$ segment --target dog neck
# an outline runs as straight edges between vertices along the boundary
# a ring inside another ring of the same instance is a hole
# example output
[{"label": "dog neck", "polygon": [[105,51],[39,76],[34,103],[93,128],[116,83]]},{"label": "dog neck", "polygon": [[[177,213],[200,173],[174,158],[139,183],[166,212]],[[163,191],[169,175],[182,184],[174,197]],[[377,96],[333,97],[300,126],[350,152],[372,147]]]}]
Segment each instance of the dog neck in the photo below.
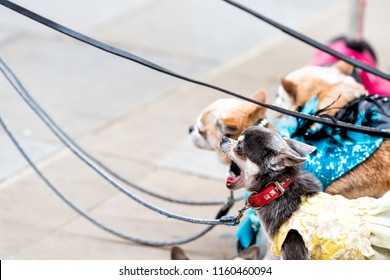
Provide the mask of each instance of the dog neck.
[{"label": "dog neck", "polygon": [[276,199],[282,195],[283,195],[288,186],[293,182],[294,178],[287,178],[287,179],[281,182],[276,181],[274,182],[269,183],[265,189],[263,191],[259,192],[252,192],[248,197],[247,202],[246,200],[246,205],[254,209],[257,209],[264,206],[269,203]]},{"label": "dog neck", "polygon": [[[321,191],[321,185],[317,178],[312,174],[300,169],[297,167],[293,167],[276,179],[270,179],[266,180],[258,187],[259,193],[263,192],[271,182],[282,182],[284,181],[289,183],[285,188],[283,194],[278,196],[270,202],[256,209],[262,222],[262,224],[271,238],[278,231],[282,224],[286,222],[291,216],[300,206],[302,196],[311,196]],[[288,180],[292,178],[295,178],[290,182]]]},{"label": "dog neck", "polygon": [[[264,118],[260,118],[252,125],[255,126],[259,126],[263,127],[268,128],[270,124],[268,120]],[[234,162],[235,161],[231,161],[229,168],[229,172],[230,172],[236,175],[236,176],[240,174],[239,168],[237,166]]]}]

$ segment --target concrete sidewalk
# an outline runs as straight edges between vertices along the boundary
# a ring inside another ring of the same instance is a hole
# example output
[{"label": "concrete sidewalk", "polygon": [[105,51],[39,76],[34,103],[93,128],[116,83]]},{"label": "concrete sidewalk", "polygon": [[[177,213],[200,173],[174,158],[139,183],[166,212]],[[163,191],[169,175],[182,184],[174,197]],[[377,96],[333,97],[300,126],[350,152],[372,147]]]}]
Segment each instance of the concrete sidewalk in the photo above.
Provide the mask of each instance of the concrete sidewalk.
[{"label": "concrete sidewalk", "polygon": [[[9,21],[0,16],[0,30],[7,30],[0,38],[0,54],[17,73],[31,92],[65,129],[83,146],[124,176],[162,194],[189,199],[222,199],[230,195],[224,187],[225,167],[218,162],[213,153],[196,149],[187,141],[187,129],[205,105],[224,95],[211,90],[184,83],[151,71],[80,44],[27,22],[13,25],[8,22],[18,22],[13,14],[0,9],[0,14],[13,19]],[[252,38],[262,24],[220,4],[206,5],[210,1],[149,1],[118,1],[117,9],[102,6],[95,21],[74,15],[86,21],[79,22],[64,17],[62,22],[80,28],[95,37],[140,54],[175,71],[201,79],[248,96],[259,88],[264,88],[272,98],[279,76],[304,65],[312,55],[313,49],[282,34],[272,32],[261,38]],[[0,132],[2,182],[0,186],[0,259],[169,259],[169,249],[142,246],[122,240],[101,230],[79,216],[55,196],[45,184],[28,168],[4,134]],[[15,95],[5,81],[0,79],[0,86],[5,89],[1,106],[2,114],[28,151],[32,153],[43,171],[63,192],[94,216],[113,227],[129,234],[152,240],[174,239],[192,234],[204,227],[165,218],[138,205],[114,189],[65,149]],[[346,2],[330,6],[323,3],[305,9],[317,16],[289,22],[306,34],[323,42],[345,31],[347,9]],[[183,246],[193,259],[230,259],[235,253],[234,227],[218,226],[205,236]],[[390,46],[383,33],[383,25],[387,25],[388,1],[371,1],[367,11],[366,37],[375,47],[383,70],[390,71]],[[160,201],[134,191],[149,202],[175,213],[202,218],[213,218],[219,207],[189,207]],[[221,9],[228,14],[217,21],[204,22]],[[212,35],[215,28],[220,21],[224,24],[218,38]],[[238,29],[236,21],[228,28],[231,19],[244,22]],[[38,11],[58,16],[52,9]],[[241,40],[239,44],[230,46],[230,40]],[[174,38],[178,34],[183,34],[183,41]],[[196,45],[212,41],[211,46]],[[233,214],[242,203],[236,203]],[[170,14],[173,9],[184,12]],[[285,10],[285,16],[295,10]],[[180,27],[176,22],[187,22]],[[139,32],[146,29],[152,33]],[[193,30],[191,37],[187,30]]]}]

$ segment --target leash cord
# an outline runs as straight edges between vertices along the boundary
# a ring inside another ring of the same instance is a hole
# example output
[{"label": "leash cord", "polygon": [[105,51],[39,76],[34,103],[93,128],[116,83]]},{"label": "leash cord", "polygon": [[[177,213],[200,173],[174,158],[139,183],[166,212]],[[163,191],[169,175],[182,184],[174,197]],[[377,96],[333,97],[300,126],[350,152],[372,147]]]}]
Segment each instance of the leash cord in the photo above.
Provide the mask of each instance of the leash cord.
[{"label": "leash cord", "polygon": [[358,68],[366,71],[372,74],[380,77],[387,80],[390,80],[390,75],[372,67],[355,59],[338,52],[325,45],[320,43],[305,35],[294,30],[271,19],[249,8],[234,1],[228,0],[221,0],[223,1],[263,21],[285,33],[309,45],[329,54],[354,66]]},{"label": "leash cord", "polygon": [[132,61],[154,70],[182,80],[221,92],[264,107],[278,112],[284,114],[298,118],[320,123],[329,126],[343,128],[358,132],[369,134],[369,135],[390,138],[390,131],[381,131],[374,128],[363,126],[358,126],[317,116],[304,114],[279,107],[274,105],[261,102],[255,100],[241,95],[220,87],[190,78],[174,72],[168,69],[164,68],[145,59],[123,50],[109,45],[87,36],[48,19],[12,2],[5,0],[0,0],[0,4],[20,14],[44,25],[68,36],[87,44],[112,54]]},{"label": "leash cord", "polygon": [[[36,173],[56,195],[75,211],[82,216],[100,228],[109,233],[121,238],[143,245],[160,247],[165,246],[177,245],[187,243],[196,239],[204,235],[217,225],[219,223],[215,223],[207,226],[201,230],[190,236],[183,238],[173,240],[165,241],[156,241],[148,240],[141,238],[135,237],[116,230],[99,221],[84,210],[79,207],[73,202],[54,185],[43,173],[34,163],[15,137],[11,132],[0,115],[0,124],[5,132],[21,154]],[[234,203],[234,201],[230,200],[225,203],[218,212],[217,217],[218,218],[227,213]]]},{"label": "leash cord", "polygon": [[95,163],[90,160],[75,146],[65,137],[61,133],[52,122],[50,118],[42,111],[38,104],[37,104],[26,95],[27,92],[22,84],[12,72],[0,57],[0,66],[1,70],[17,91],[22,98],[50,129],[63,144],[74,153],[77,157],[118,190],[126,195],[135,201],[149,209],[167,217],[193,223],[213,225],[221,224],[230,225],[236,225],[237,223],[235,217],[231,216],[223,217],[220,219],[200,219],[178,215],[162,209],[148,203],[127,190],[102,170]]},{"label": "leash cord", "polygon": [[[166,196],[152,191],[126,178],[109,168],[106,164],[84,149],[63,130],[55,122],[48,114],[33,98],[28,92],[21,82],[12,71],[0,57],[0,70],[3,73],[19,95],[41,119],[54,134],[53,126],[62,136],[64,138],[75,147],[83,154],[105,171],[116,179],[133,188],[151,196],[170,202],[187,205],[207,206],[216,205],[221,205],[225,203],[225,200],[197,200],[189,200]],[[243,196],[234,198],[235,201],[239,201],[243,199]],[[45,119],[50,121],[51,125],[47,124]]]}]

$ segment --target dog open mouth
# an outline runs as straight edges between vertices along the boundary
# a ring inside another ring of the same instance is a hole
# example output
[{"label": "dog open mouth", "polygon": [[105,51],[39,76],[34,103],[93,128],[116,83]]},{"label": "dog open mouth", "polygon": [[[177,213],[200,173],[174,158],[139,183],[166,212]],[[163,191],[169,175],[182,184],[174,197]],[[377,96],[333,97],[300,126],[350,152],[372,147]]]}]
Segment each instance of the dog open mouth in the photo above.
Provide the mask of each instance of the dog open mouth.
[{"label": "dog open mouth", "polygon": [[241,177],[241,170],[237,164],[232,160],[231,163],[229,173],[229,175],[226,180],[226,186],[227,188],[232,190],[233,189],[237,186],[240,181]]}]

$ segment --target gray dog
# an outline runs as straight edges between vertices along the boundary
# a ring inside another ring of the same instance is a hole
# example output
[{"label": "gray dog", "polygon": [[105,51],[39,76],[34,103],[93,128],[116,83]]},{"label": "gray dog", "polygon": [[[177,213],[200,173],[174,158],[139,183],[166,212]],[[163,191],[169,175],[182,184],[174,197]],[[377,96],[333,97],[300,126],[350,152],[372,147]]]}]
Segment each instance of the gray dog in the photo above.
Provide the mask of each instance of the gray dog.
[{"label": "gray dog", "polygon": [[[334,196],[321,192],[321,185],[315,176],[302,169],[302,164],[305,160],[305,156],[313,152],[315,148],[298,141],[281,137],[277,132],[261,127],[250,127],[236,140],[225,137],[220,141],[220,148],[241,169],[237,176],[229,176],[226,181],[226,186],[233,191],[245,187],[248,191],[252,192],[247,201],[246,207],[251,207],[257,210],[261,222],[272,244],[272,251],[284,259],[304,260],[309,259],[386,259],[390,258],[389,242],[390,230],[390,219],[385,217],[390,207],[390,192],[378,199],[366,197],[353,200],[349,200],[339,195]],[[377,211],[383,212],[382,226],[378,228]]]}]

